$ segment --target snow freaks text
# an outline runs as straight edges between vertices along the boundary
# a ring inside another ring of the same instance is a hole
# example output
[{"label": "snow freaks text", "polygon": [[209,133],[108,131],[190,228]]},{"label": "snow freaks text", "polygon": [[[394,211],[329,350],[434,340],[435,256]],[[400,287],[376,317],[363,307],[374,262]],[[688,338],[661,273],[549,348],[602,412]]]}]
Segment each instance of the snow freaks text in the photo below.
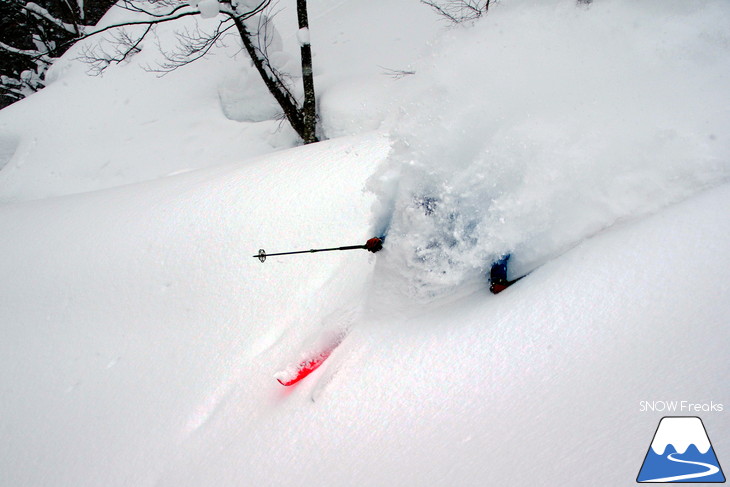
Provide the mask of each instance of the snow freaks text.
[{"label": "snow freaks text", "polygon": [[700,403],[682,400],[683,401],[639,401],[639,412],[666,412],[687,413],[710,412],[721,412],[725,409],[722,403],[708,402],[710,403]]}]

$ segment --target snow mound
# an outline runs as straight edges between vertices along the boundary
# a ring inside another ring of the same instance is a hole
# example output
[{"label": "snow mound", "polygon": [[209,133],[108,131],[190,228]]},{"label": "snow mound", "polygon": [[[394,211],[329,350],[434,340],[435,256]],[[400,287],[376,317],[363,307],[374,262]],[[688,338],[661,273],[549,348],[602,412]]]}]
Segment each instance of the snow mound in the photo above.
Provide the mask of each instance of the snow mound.
[{"label": "snow mound", "polygon": [[524,273],[616,221],[650,212],[726,180],[730,174],[730,120],[726,92],[730,79],[730,10],[726,2],[633,2],[619,0],[597,2],[589,8],[576,7],[574,2],[543,2],[528,9],[522,2],[499,3],[471,29],[456,29],[447,34],[404,84],[407,101],[391,121],[392,156],[369,184],[378,197],[375,231],[387,231],[391,263],[400,269],[408,292],[426,296],[441,293],[482,274],[491,261],[507,252],[512,253],[515,273]]}]

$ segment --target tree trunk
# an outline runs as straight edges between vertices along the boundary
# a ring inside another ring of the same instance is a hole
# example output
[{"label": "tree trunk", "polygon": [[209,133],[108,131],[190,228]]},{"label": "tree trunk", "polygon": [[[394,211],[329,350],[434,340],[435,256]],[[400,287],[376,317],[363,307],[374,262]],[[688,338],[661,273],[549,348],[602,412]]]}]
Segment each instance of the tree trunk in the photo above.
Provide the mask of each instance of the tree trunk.
[{"label": "tree trunk", "polygon": [[309,38],[309,32],[307,8],[307,0],[297,0],[297,12],[300,31],[300,43],[304,98],[302,109],[302,120],[304,127],[304,132],[302,136],[305,144],[319,141],[316,134],[317,120],[315,90],[313,77],[311,44]]},{"label": "tree trunk", "polygon": [[307,134],[301,113],[296,101],[285,86],[267,70],[265,63],[259,56],[258,52],[251,39],[251,35],[242,21],[236,17],[232,17],[234,21],[245,49],[249,55],[254,65],[269,91],[283,111],[287,119],[292,127],[302,139],[306,142],[305,135]]}]

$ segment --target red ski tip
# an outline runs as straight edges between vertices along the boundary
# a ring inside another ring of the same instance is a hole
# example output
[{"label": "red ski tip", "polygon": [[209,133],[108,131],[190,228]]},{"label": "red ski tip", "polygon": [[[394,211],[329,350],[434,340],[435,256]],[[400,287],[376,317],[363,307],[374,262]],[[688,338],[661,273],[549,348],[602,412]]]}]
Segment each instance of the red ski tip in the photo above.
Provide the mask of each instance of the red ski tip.
[{"label": "red ski tip", "polygon": [[296,365],[290,366],[274,375],[278,382],[284,386],[292,386],[305,378],[321,366],[324,361],[326,360],[345,338],[346,333],[338,333],[333,337],[329,337],[328,342],[319,353],[313,354],[309,354],[309,358],[304,359]]},{"label": "red ski tip", "polygon": [[330,355],[327,354],[311,360],[300,363],[293,374],[284,372],[276,377],[279,383],[280,383],[284,386],[290,386],[295,384],[305,378],[318,368],[326,359]]}]

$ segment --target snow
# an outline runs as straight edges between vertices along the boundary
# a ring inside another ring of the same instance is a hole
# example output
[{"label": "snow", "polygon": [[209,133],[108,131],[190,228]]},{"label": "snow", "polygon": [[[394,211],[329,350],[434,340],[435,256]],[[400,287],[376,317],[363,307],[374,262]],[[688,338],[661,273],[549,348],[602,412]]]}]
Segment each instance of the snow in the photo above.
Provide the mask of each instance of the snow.
[{"label": "snow", "polygon": [[216,0],[203,0],[198,3],[197,7],[200,11],[201,18],[206,19],[211,19],[217,17],[220,11],[220,3]]},{"label": "snow", "polygon": [[239,12],[249,12],[254,11],[261,7],[262,3],[260,0],[237,0],[234,4]]},{"label": "snow", "polygon": [[[279,129],[280,123],[274,118],[264,83],[252,76],[237,53],[234,62],[227,56],[239,51],[229,38],[221,52],[158,78],[155,74],[140,69],[140,65],[154,67],[162,60],[153,41],[128,64],[110,67],[102,76],[87,76],[88,67],[73,61],[79,51],[72,52],[53,67],[51,86],[35,95],[36,102],[8,107],[0,118],[0,131],[17,141],[13,157],[0,175],[0,202],[22,201],[107,188],[154,179],[182,170],[197,169],[290,147],[296,144],[293,132]],[[159,40],[164,45],[174,45],[174,34],[158,30]],[[114,115],[100,117],[99,106],[108,106]],[[81,101],[64,103],[65,99]],[[77,143],[66,143],[75,138]]]},{"label": "snow", "polygon": [[310,36],[310,32],[308,28],[300,28],[297,32],[297,38],[300,45],[302,46],[311,44]]},{"label": "snow", "polygon": [[[232,37],[207,58],[159,78],[138,68],[160,60],[153,41],[127,63],[90,78],[71,52],[53,67],[54,82],[42,91],[0,112],[0,399],[0,472],[7,485],[111,486],[296,485],[619,485],[634,481],[662,413],[639,412],[640,401],[673,399],[728,404],[730,221],[728,77],[730,73],[727,2],[597,0],[587,9],[569,1],[499,1],[480,22],[446,29],[431,10],[415,1],[310,1],[310,21],[324,142],[299,147],[293,133],[276,120],[276,110]],[[531,273],[499,296],[490,295],[483,275],[493,256],[511,250],[516,273]],[[260,247],[270,253],[358,244],[387,231],[384,249],[376,255],[359,250],[254,259]],[[730,448],[730,421],[724,412],[701,413],[721,465]],[[275,380],[336,343],[340,344],[311,376],[286,389]],[[284,54],[298,55],[296,17],[289,7],[273,18]],[[175,41],[171,30],[158,29],[162,45]],[[399,77],[386,76],[390,69],[416,73]]]},{"label": "snow", "polygon": [[[505,4],[472,29],[450,32],[415,69],[418,75],[403,79],[408,97],[390,125],[394,155],[381,171],[388,175],[383,183],[372,182],[382,207],[377,229],[394,215],[389,235],[407,274],[419,281],[411,284],[436,293],[485,272],[484,265],[510,251],[520,275],[618,220],[644,215],[730,177],[730,138],[718,136],[716,128],[730,126],[730,113],[722,102],[730,81],[730,55],[726,28],[712,20],[727,15],[726,9],[699,4],[682,8],[683,24],[678,24],[672,8],[618,8],[622,2],[599,2],[588,11],[564,3],[546,2],[528,11],[518,3]],[[397,189],[389,183],[390,174],[398,174]],[[428,213],[423,209],[424,198],[431,202]],[[706,53],[716,52],[717,58],[707,59]],[[640,21],[640,28],[626,28]]]}]

